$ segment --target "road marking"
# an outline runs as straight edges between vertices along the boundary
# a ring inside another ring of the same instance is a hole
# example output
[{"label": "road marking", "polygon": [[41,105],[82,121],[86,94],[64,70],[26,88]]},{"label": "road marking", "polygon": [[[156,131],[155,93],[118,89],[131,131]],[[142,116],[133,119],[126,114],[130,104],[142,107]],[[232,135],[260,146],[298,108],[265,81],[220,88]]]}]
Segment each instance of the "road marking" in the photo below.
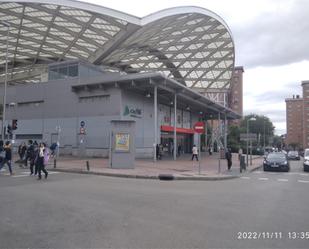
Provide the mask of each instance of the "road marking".
[{"label": "road marking", "polygon": [[300,173],[299,175],[302,176],[309,176],[309,174]]},{"label": "road marking", "polygon": [[263,181],[268,180],[269,180],[269,178],[258,178],[258,180],[265,180]]},{"label": "road marking", "polygon": [[303,183],[309,183],[309,181],[303,180],[298,180],[298,182]]},{"label": "road marking", "polygon": [[277,181],[286,182],[288,182],[288,179],[277,179]]},{"label": "road marking", "polygon": [[242,179],[252,179],[249,177],[239,177]]}]

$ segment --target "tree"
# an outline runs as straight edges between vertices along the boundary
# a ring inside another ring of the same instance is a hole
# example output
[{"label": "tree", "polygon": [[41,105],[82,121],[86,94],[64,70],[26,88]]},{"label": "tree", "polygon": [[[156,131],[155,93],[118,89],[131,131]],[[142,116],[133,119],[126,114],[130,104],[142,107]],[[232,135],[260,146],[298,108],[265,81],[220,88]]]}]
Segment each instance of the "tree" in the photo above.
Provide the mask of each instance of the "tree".
[{"label": "tree", "polygon": [[246,141],[240,141],[240,134],[247,134],[247,125],[248,119],[255,118],[255,121],[249,121],[249,133],[253,133],[257,135],[257,141],[252,143],[254,147],[264,147],[270,145],[271,139],[274,135],[274,128],[273,124],[268,117],[264,116],[260,116],[255,114],[252,114],[245,116],[241,122],[240,126],[233,125],[229,127],[228,138],[228,145],[232,150],[234,152],[238,151],[239,147],[246,148]]}]

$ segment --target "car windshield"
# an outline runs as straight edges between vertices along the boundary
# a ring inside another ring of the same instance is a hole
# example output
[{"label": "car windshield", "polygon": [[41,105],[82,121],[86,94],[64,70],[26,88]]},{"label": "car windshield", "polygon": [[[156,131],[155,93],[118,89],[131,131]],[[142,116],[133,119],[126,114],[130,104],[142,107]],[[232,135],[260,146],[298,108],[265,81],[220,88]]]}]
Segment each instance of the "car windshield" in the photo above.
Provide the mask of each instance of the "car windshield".
[{"label": "car windshield", "polygon": [[298,155],[298,152],[296,151],[291,151],[287,154],[290,155]]},{"label": "car windshield", "polygon": [[268,155],[267,158],[268,159],[286,159],[286,156],[282,153],[272,153]]},{"label": "car windshield", "polygon": [[309,150],[306,150],[305,153],[305,155],[303,156],[308,157],[309,155]]}]

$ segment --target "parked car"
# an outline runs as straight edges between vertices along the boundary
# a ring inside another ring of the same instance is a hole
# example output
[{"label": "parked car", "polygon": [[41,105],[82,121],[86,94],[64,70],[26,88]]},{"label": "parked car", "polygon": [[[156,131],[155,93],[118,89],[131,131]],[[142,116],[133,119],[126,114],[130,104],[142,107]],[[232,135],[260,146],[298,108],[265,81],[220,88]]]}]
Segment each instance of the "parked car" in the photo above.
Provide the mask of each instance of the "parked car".
[{"label": "parked car", "polygon": [[300,156],[298,152],[299,151],[289,151],[287,155],[289,160],[300,160]]},{"label": "parked car", "polygon": [[289,161],[288,161],[287,157],[284,153],[280,152],[271,152],[271,154],[270,152],[264,160],[263,165],[264,172],[265,171],[273,170],[278,171],[280,170],[288,172],[290,169]]},{"label": "parked car", "polygon": [[304,171],[309,171],[309,149],[305,149],[304,154],[304,161],[303,163]]}]

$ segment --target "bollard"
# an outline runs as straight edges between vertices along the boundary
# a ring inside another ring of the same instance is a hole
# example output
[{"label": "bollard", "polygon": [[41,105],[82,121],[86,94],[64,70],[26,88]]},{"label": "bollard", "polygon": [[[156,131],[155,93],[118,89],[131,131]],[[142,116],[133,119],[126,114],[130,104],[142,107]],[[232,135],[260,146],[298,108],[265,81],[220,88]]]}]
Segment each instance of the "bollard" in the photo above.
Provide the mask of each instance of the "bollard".
[{"label": "bollard", "polygon": [[86,161],[87,172],[88,171],[90,170],[89,161]]},{"label": "bollard", "polygon": [[54,159],[54,168],[56,168],[56,159]]}]

